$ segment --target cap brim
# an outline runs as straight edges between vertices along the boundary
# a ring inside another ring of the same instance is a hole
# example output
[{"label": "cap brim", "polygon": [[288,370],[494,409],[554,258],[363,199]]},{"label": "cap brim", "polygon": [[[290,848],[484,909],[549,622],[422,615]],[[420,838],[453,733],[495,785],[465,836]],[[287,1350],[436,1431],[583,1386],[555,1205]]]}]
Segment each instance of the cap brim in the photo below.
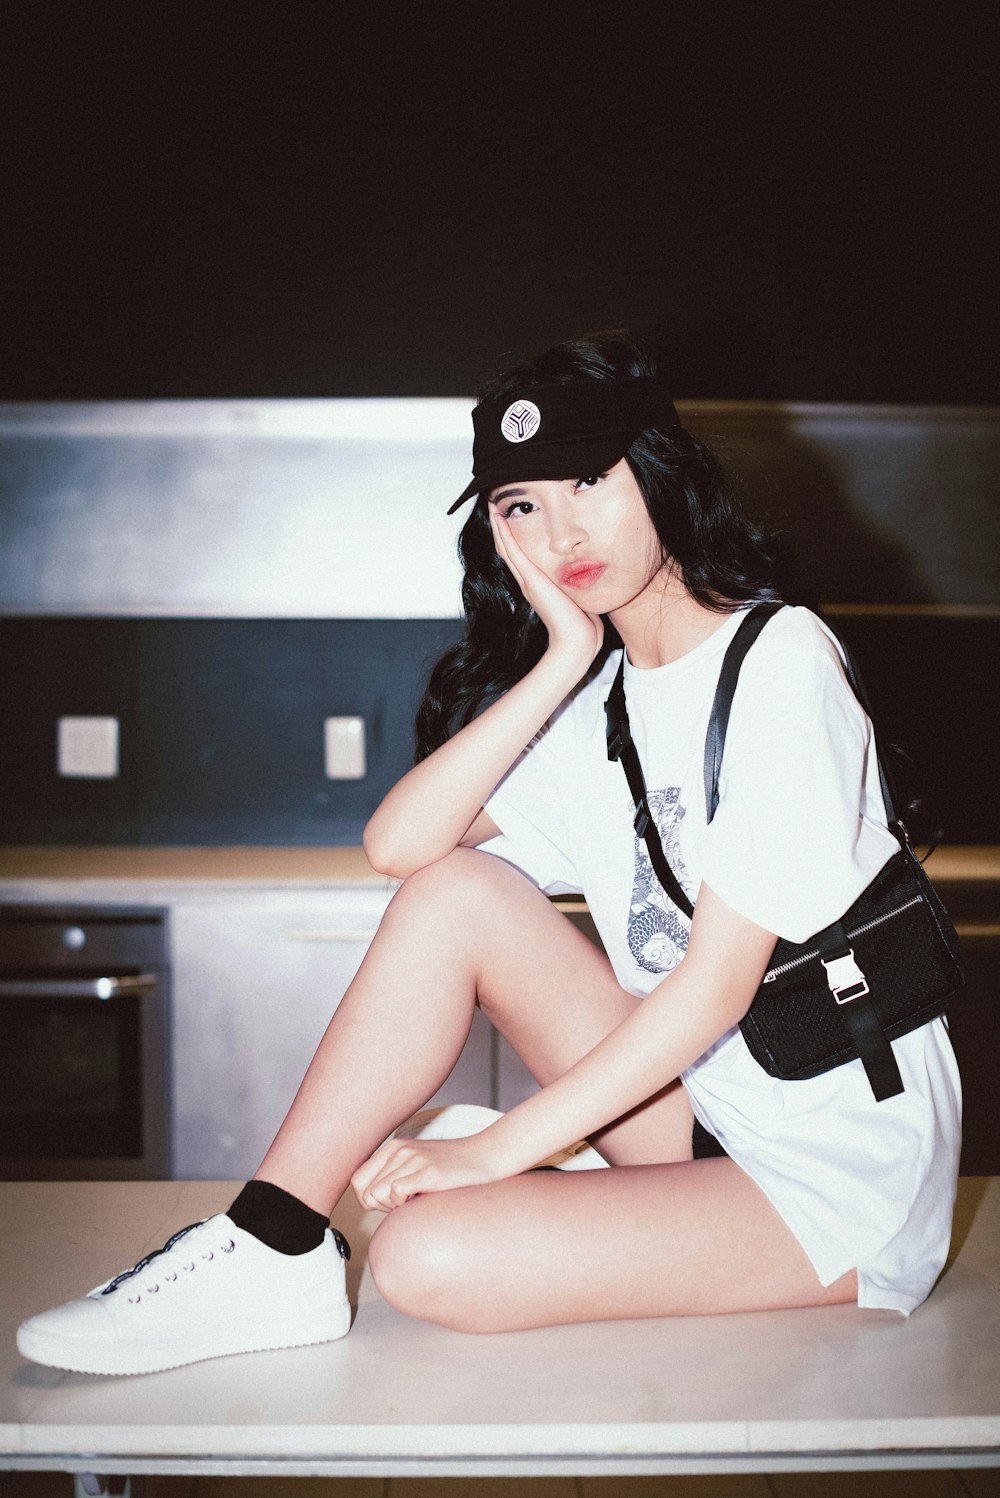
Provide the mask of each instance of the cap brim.
[{"label": "cap brim", "polygon": [[448,509],[449,516],[471,497],[505,483],[521,480],[579,478],[604,472],[619,462],[639,433],[635,430],[560,442],[514,444],[496,463],[475,477]]}]

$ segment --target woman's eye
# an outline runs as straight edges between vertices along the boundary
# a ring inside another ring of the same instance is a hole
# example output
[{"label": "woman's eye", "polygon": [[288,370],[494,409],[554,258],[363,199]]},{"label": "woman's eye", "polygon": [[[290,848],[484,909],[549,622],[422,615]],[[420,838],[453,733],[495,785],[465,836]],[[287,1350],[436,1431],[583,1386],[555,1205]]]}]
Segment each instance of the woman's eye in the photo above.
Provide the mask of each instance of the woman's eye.
[{"label": "woman's eye", "polygon": [[531,513],[534,507],[530,501],[524,500],[512,502],[509,506],[505,507],[501,512],[508,521],[515,515],[525,515]]},{"label": "woman's eye", "polygon": [[587,490],[597,485],[606,476],[601,474],[582,477],[578,479],[575,486],[577,490]]}]

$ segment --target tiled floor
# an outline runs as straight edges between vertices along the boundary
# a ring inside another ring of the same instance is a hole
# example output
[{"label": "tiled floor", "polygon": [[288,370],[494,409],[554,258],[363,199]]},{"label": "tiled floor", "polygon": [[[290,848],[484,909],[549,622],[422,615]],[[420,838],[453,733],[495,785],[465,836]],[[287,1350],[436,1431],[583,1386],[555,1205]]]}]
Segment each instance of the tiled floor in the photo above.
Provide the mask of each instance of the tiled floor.
[{"label": "tiled floor", "polygon": [[[190,1477],[151,1477],[132,1479],[132,1498],[1000,1498],[1000,1468],[953,1471],[858,1472],[768,1475],[764,1476],[479,1478],[371,1479]],[[0,1473],[0,1498],[73,1498],[73,1479],[64,1474]]]}]

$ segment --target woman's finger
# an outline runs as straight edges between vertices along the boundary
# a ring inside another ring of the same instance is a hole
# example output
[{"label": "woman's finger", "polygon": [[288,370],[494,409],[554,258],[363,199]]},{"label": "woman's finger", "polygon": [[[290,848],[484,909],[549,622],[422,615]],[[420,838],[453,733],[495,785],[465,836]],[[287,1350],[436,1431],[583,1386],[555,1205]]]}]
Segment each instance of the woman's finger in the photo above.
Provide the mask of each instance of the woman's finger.
[{"label": "woman's finger", "polygon": [[360,1204],[367,1209],[389,1210],[403,1203],[422,1189],[428,1189],[424,1183],[429,1169],[433,1174],[433,1164],[425,1147],[413,1141],[389,1139],[365,1162],[353,1174],[350,1182]]},{"label": "woman's finger", "polygon": [[366,1210],[374,1210],[389,1211],[394,1204],[390,1198],[389,1194],[391,1183],[384,1181],[376,1181],[360,1194],[359,1201]]},{"label": "woman's finger", "polygon": [[499,553],[511,571],[522,590],[527,596],[530,578],[544,578],[544,575],[526,555],[519,544],[510,523],[500,512],[493,511],[493,529]]},{"label": "woman's finger", "polygon": [[419,1181],[424,1168],[419,1162],[415,1165],[406,1164],[384,1171],[371,1182],[361,1197],[362,1205],[370,1209],[388,1211],[403,1204],[420,1190]]},{"label": "woman's finger", "polygon": [[418,1194],[449,1189],[491,1178],[471,1141],[465,1139],[458,1141],[389,1141],[367,1162],[355,1172],[352,1182],[359,1201],[366,1209],[391,1210]]},{"label": "woman's finger", "polygon": [[572,599],[539,567],[522,551],[510,523],[497,510],[490,510],[490,521],[497,553],[509,568],[522,595],[544,624],[552,643],[559,641],[581,648],[581,641],[587,648],[587,665],[593,659],[600,647],[604,632],[603,621],[599,615],[591,615]]},{"label": "woman's finger", "polygon": [[564,595],[539,567],[526,555],[520,546],[509,521],[495,510],[491,518],[497,551],[511,572],[521,592],[530,605],[537,610],[539,598],[549,597],[556,604]]},{"label": "woman's finger", "polygon": [[359,1201],[363,1201],[365,1194],[369,1192],[376,1181],[388,1170],[392,1168],[393,1157],[399,1155],[402,1142],[390,1138],[377,1148],[372,1155],[357,1168],[351,1178],[351,1184]]},{"label": "woman's finger", "polygon": [[512,573],[519,588],[526,595],[524,567],[519,565],[512,553],[516,551],[523,561],[523,555],[517,546],[508,522],[497,510],[490,510],[490,521],[496,551]]}]

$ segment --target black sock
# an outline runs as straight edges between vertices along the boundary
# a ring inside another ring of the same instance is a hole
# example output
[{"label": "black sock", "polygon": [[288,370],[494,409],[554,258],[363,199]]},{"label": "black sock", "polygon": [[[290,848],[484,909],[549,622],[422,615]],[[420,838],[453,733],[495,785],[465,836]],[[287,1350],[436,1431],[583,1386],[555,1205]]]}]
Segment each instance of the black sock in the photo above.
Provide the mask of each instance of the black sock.
[{"label": "black sock", "polygon": [[270,1182],[252,1180],[245,1185],[228,1212],[228,1216],[236,1225],[276,1251],[289,1255],[302,1255],[320,1246],[329,1225],[329,1220],[291,1194]]}]

